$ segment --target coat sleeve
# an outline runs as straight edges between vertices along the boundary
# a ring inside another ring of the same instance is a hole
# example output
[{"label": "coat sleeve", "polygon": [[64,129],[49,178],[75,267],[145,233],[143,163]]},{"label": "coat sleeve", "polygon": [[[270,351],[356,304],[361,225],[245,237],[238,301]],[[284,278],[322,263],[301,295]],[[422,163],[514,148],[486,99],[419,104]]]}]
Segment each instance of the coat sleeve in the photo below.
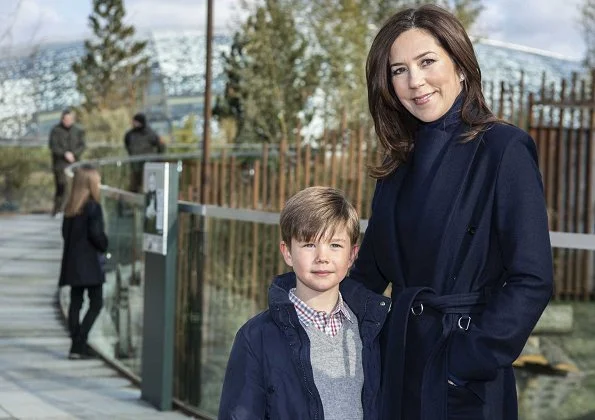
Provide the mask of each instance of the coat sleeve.
[{"label": "coat sleeve", "polygon": [[76,129],[76,138],[74,142],[72,153],[74,154],[76,160],[79,161],[83,153],[86,148],[85,135],[85,131],[81,129],[77,128]]},{"label": "coat sleeve", "polygon": [[60,132],[60,131],[55,128],[51,130],[49,137],[49,147],[51,151],[52,155],[57,156],[55,157],[63,158],[66,151],[67,151],[63,137]]},{"label": "coat sleeve", "polygon": [[165,145],[162,141],[160,136],[155,132],[152,133],[152,138],[151,142],[153,146],[157,148],[157,153],[161,154],[165,153]]},{"label": "coat sleeve", "polygon": [[91,208],[91,209],[88,221],[89,224],[88,229],[88,239],[98,251],[103,253],[107,251],[108,247],[108,239],[105,233],[104,228],[104,222],[103,218],[102,209],[99,204],[95,203]]},{"label": "coat sleeve", "polygon": [[131,135],[130,131],[127,131],[124,137],[124,142],[125,148],[129,156],[130,155],[132,154],[131,151],[130,145],[131,139]]},{"label": "coat sleeve", "polygon": [[375,219],[374,218],[374,211],[376,204],[379,190],[382,184],[381,181],[377,183],[372,201],[372,214],[368,222],[367,228],[355,262],[349,273],[349,277],[362,284],[369,289],[377,293],[382,294],[387,287],[389,282],[383,276],[378,268],[374,252],[373,237]]},{"label": "coat sleeve", "polygon": [[491,380],[496,376],[498,368],[510,366],[518,356],[552,295],[553,267],[547,215],[542,183],[538,167],[536,148],[532,139],[525,134],[523,138],[510,141],[501,159],[496,186],[493,221],[506,275],[504,286],[491,296],[480,319],[472,323],[468,331],[457,329],[452,337],[449,353],[449,364],[450,374],[461,380]]},{"label": "coat sleeve", "polygon": [[220,402],[218,420],[261,420],[265,418],[266,410],[266,394],[264,385],[262,360],[254,351],[246,335],[244,327],[237,332],[230,355],[224,380]]}]

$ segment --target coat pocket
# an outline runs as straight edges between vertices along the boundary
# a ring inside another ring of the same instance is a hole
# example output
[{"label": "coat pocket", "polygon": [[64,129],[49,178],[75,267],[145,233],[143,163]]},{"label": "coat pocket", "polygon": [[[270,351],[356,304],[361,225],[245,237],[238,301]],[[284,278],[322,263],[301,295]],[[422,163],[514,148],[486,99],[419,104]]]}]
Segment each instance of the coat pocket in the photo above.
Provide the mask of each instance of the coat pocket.
[{"label": "coat pocket", "polygon": [[485,394],[477,393],[477,390],[470,386],[470,383],[464,386],[448,385],[448,409],[448,420],[477,420],[483,418],[483,413]]}]

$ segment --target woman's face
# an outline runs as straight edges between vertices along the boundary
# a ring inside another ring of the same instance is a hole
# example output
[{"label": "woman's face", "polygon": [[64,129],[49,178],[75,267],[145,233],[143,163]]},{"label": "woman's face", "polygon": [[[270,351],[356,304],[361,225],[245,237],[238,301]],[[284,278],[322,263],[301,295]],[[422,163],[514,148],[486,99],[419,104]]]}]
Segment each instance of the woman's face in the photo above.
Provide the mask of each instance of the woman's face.
[{"label": "woman's face", "polygon": [[424,122],[432,122],[443,116],[451,107],[462,89],[461,82],[461,74],[448,54],[431,34],[421,29],[411,29],[404,32],[395,39],[390,51],[390,69],[393,88],[401,104],[414,116]]}]

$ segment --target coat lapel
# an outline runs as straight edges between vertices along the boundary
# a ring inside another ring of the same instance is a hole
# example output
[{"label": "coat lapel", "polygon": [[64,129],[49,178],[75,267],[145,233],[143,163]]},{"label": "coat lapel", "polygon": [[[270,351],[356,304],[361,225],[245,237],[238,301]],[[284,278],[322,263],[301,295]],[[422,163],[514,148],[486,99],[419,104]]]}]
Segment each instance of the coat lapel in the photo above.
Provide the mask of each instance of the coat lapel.
[{"label": "coat lapel", "polygon": [[[459,232],[466,232],[469,216],[466,211],[461,211],[461,207],[466,208],[470,197],[465,193],[469,179],[472,173],[476,154],[481,141],[477,140],[465,143],[460,142],[458,134],[451,139],[449,144],[438,158],[440,162],[432,176],[428,177],[423,189],[426,193],[423,200],[418,202],[420,223],[416,230],[418,238],[428,238],[428,241],[418,241],[413,252],[409,253],[414,260],[407,265],[412,268],[408,274],[407,282],[409,286],[429,285],[440,294],[445,293],[444,286],[447,281],[456,251],[453,246],[453,238]],[[428,254],[436,255],[436,264],[432,266],[427,265]]]},{"label": "coat lapel", "polygon": [[[464,238],[473,235],[477,222],[473,220],[477,208],[481,207],[487,201],[482,197],[487,191],[482,182],[476,182],[478,172],[482,167],[480,163],[481,152],[484,148],[481,137],[470,142],[456,144],[450,157],[445,161],[450,165],[460,168],[460,173],[455,177],[456,170],[450,171],[443,176],[441,183],[454,182],[457,187],[452,189],[454,200],[445,226],[444,231],[437,254],[436,265],[437,269],[432,283],[441,285],[440,294],[461,293],[467,292],[467,286],[461,282],[457,282],[462,290],[453,290],[458,269],[458,258]],[[444,189],[448,189],[447,185],[443,185]]]}]

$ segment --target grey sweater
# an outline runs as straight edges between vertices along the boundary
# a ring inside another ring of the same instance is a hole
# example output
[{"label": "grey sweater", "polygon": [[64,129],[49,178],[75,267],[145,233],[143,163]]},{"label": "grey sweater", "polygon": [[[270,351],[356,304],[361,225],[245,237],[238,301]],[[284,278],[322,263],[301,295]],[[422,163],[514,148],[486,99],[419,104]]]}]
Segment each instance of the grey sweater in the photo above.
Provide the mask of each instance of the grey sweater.
[{"label": "grey sweater", "polygon": [[323,406],[325,420],[363,420],[362,391],[364,378],[362,360],[362,346],[357,319],[348,307],[352,321],[346,320],[336,336],[331,337],[312,326],[304,327],[310,340],[310,355],[315,385],[320,395]]}]

